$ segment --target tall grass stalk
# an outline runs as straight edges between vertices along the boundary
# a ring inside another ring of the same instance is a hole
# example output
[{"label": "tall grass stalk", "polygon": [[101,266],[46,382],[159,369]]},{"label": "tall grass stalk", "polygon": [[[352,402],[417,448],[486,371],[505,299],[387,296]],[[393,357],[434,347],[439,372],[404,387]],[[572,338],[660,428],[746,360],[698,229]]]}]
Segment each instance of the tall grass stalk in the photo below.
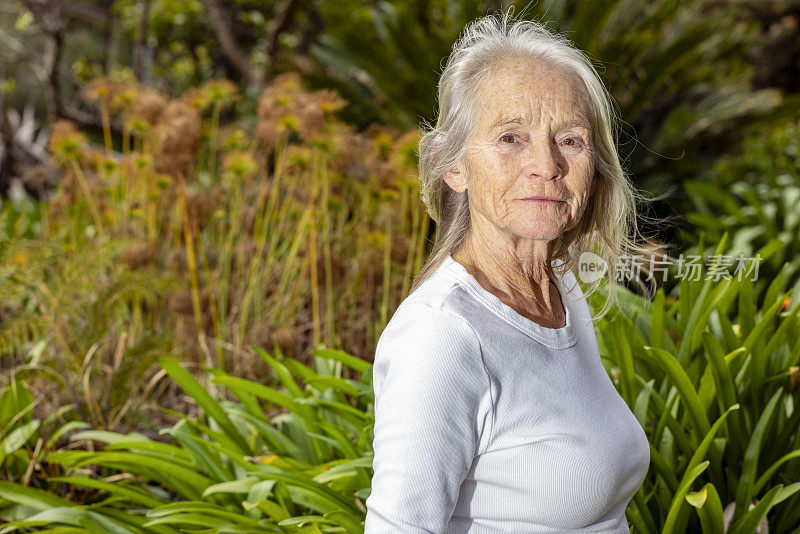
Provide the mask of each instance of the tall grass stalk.
[{"label": "tall grass stalk", "polygon": [[384,232],[383,277],[383,290],[380,313],[380,323],[385,325],[388,321],[388,312],[391,300],[391,258],[392,236],[391,215],[385,211]]},{"label": "tall grass stalk", "polygon": [[95,388],[91,387],[91,383],[92,361],[95,354],[98,354],[99,343],[94,343],[87,353],[81,366],[80,373],[82,377],[84,399],[90,413],[95,424],[104,427],[108,426],[103,416],[102,411],[93,392]]},{"label": "tall grass stalk", "polygon": [[[306,274],[310,269],[309,255],[303,255],[301,261],[300,269],[295,278],[291,293],[289,297],[286,309],[282,315],[281,324],[288,324],[292,317],[296,317],[301,303],[302,288],[307,284],[305,278]],[[308,224],[309,228],[312,225]]]},{"label": "tall grass stalk", "polygon": [[[225,287],[224,295],[220,295],[217,323],[215,327],[215,337],[220,340],[226,338],[227,332],[223,325],[227,323],[227,303],[231,290],[231,272],[236,242],[241,240],[241,225],[244,211],[245,187],[244,181],[237,179],[232,187],[233,193],[230,203],[232,204],[229,230],[224,241],[218,248],[222,253],[218,261],[223,260],[223,267],[220,273],[220,283],[214,286],[219,287]],[[236,264],[239,271],[234,275],[234,279],[243,279],[244,275],[242,266],[245,262],[244,251],[239,251]],[[224,349],[221,344],[217,344],[217,356],[220,360],[224,359]],[[247,314],[246,309],[242,320],[246,322]]]},{"label": "tall grass stalk", "polygon": [[97,233],[102,236],[105,234],[104,227],[100,213],[95,203],[87,181],[79,163],[73,159],[72,165],[78,182],[82,190],[96,227]]},{"label": "tall grass stalk", "polygon": [[[271,233],[271,243],[268,249],[269,257],[269,263],[268,280],[273,267],[278,267],[282,270],[275,296],[275,306],[272,311],[273,321],[278,317],[287,317],[284,306],[288,305],[286,301],[286,289],[290,279],[298,276],[296,265],[297,257],[306,234],[312,212],[308,205],[303,211],[299,220],[293,226],[289,216],[297,206],[292,200],[295,196],[295,191],[304,177],[300,176],[289,182],[289,187],[277,208],[278,212],[275,226]],[[292,235],[292,239],[285,239],[279,246],[278,241],[279,237],[287,237]],[[278,264],[278,258],[284,258],[282,263]],[[276,324],[285,324],[281,321]],[[279,193],[278,188],[275,193]]]},{"label": "tall grass stalk", "polygon": [[418,238],[415,257],[413,272],[418,272],[421,268],[425,250],[425,244],[431,220],[427,213],[423,205],[419,202],[418,208],[422,213],[422,226],[421,230],[418,234]]},{"label": "tall grass stalk", "polygon": [[154,179],[152,169],[146,169],[145,192],[144,198],[146,199],[145,209],[146,217],[147,237],[149,245],[156,245],[158,233],[157,230],[157,222],[156,218],[157,212],[158,195],[156,193],[154,185]]},{"label": "tall grass stalk", "polygon": [[194,240],[186,204],[185,192],[186,182],[181,178],[178,189],[178,205],[183,221],[185,250],[190,278],[190,288],[195,324],[198,333],[202,331],[202,316],[199,293],[199,284],[196,267],[196,259],[194,247]]},{"label": "tall grass stalk", "polygon": [[[55,311],[57,300],[46,284],[41,279],[34,282],[36,287],[43,298],[36,298],[34,293],[34,300],[51,326],[56,341],[60,349],[55,351],[55,360],[68,390],[82,419],[86,420],[86,415],[84,411],[72,379],[75,371],[75,356],[65,333],[66,329],[57,319]],[[65,362],[64,355],[69,365],[69,370]]]},{"label": "tall grass stalk", "polygon": [[320,170],[322,177],[322,228],[323,250],[325,266],[325,300],[326,308],[325,331],[325,338],[326,346],[330,347],[335,346],[334,333],[334,295],[331,250],[331,234],[329,210],[329,182],[327,160],[327,155],[323,153],[324,160]]},{"label": "tall grass stalk", "polygon": [[312,218],[309,227],[309,241],[308,258],[310,271],[311,283],[312,319],[313,331],[312,335],[313,347],[317,348],[320,342],[321,332],[319,321],[319,283],[317,269],[317,249],[316,245],[317,235],[316,198],[320,172],[318,167],[320,158],[319,158],[316,150],[312,149],[312,174],[313,178],[311,190],[309,194],[309,205],[312,212]]},{"label": "tall grass stalk", "polygon": [[227,371],[227,366],[225,360],[225,350],[222,341],[226,333],[224,330],[225,306],[219,305],[216,291],[220,286],[215,276],[215,272],[210,268],[207,255],[201,252],[200,256],[202,267],[202,271],[205,287],[209,287],[209,306],[214,332],[214,336],[217,362],[216,365],[223,370]]},{"label": "tall grass stalk", "polygon": [[[411,202],[410,210],[411,212],[411,227],[409,235],[409,244],[403,270],[403,277],[401,293],[404,299],[408,292],[414,271],[412,271],[413,267],[413,263],[417,252],[415,244],[417,241],[420,230],[420,226],[419,222],[421,210],[416,202]],[[403,191],[412,195],[413,188],[406,187]],[[422,216],[427,215],[423,212]]]},{"label": "tall grass stalk", "polygon": [[111,136],[109,115],[107,98],[100,98],[100,107],[105,149],[106,153],[106,157],[111,158],[113,153],[113,142]]},{"label": "tall grass stalk", "polygon": [[208,171],[211,176],[215,176],[217,172],[217,164],[216,162],[219,126],[219,116],[222,103],[215,99],[212,110],[212,119],[208,150],[209,150],[209,162]]},{"label": "tall grass stalk", "polygon": [[300,273],[297,272],[297,257],[302,244],[310,225],[309,221],[313,213],[310,204],[303,212],[301,217],[295,229],[295,233],[293,238],[286,258],[283,265],[284,269],[281,275],[276,295],[275,306],[273,309],[273,320],[278,324],[284,324],[284,320],[288,319],[288,314],[285,313],[289,303],[285,302],[286,298],[286,290],[290,280],[299,277]]},{"label": "tall grass stalk", "polygon": [[[347,307],[348,313],[347,324],[356,324],[356,314],[358,310],[357,301],[357,297],[365,290],[362,286],[363,278],[363,270],[359,269],[356,273],[353,285],[349,290],[349,295]],[[363,225],[354,222],[355,230],[355,249],[354,258],[362,258],[364,248],[365,240],[364,236],[365,232]],[[365,338],[371,334],[371,329],[366,327]]]},{"label": "tall grass stalk", "polygon": [[122,164],[120,170],[120,177],[118,187],[118,202],[117,206],[120,206],[122,211],[121,215],[123,220],[128,220],[129,212],[128,199],[129,201],[128,191],[129,173],[128,164],[130,153],[130,122],[124,119],[122,129]]},{"label": "tall grass stalk", "polygon": [[[267,231],[273,211],[274,205],[279,194],[280,179],[285,163],[285,146],[282,141],[274,147],[275,161],[275,172],[271,182],[266,179],[267,169],[264,170],[261,180],[257,195],[255,208],[254,239],[256,243],[256,253],[249,265],[245,288],[241,303],[241,312],[238,319],[238,325],[235,345],[238,353],[242,347],[255,291],[260,288],[266,288],[266,284],[261,284],[264,274],[262,269],[267,241]],[[269,271],[265,280],[269,281]]]}]

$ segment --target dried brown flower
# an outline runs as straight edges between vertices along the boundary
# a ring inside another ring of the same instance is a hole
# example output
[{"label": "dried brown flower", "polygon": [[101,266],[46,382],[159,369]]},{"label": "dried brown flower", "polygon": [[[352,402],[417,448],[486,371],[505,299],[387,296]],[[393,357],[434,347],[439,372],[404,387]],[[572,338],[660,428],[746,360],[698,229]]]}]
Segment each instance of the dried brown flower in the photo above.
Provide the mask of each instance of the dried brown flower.
[{"label": "dried brown flower", "polygon": [[404,233],[396,233],[392,235],[390,251],[391,261],[396,264],[400,263],[401,264],[405,262],[410,248],[410,239],[408,235]]},{"label": "dried brown flower", "polygon": [[[332,280],[337,281],[342,281],[347,273],[346,268],[347,266],[345,262],[337,252],[332,250],[330,259]],[[324,277],[327,269],[325,254],[321,253],[317,255],[317,271],[320,277]]]},{"label": "dried brown flower", "polygon": [[123,84],[105,77],[99,77],[90,81],[84,88],[81,93],[84,100],[88,102],[102,101],[108,104],[118,96],[124,89]]},{"label": "dried brown flower", "polygon": [[171,271],[177,273],[182,273],[187,271],[188,265],[185,252],[182,248],[175,248],[170,251],[167,260],[167,264]]},{"label": "dried brown flower", "polygon": [[191,190],[186,192],[186,205],[190,224],[193,229],[200,231],[204,226],[216,209],[216,203],[214,198],[210,196],[204,191],[195,190]]},{"label": "dried brown flower", "polygon": [[343,124],[332,125],[332,137],[334,144],[333,156],[330,160],[331,169],[346,176],[350,179],[356,179],[365,183],[369,178],[368,171],[365,161],[365,156],[371,149],[372,143],[368,137],[358,133],[351,125]]},{"label": "dried brown flower", "polygon": [[190,316],[193,314],[193,308],[191,292],[188,288],[177,292],[171,295],[168,300],[168,309],[173,312],[181,315]]},{"label": "dried brown flower", "polygon": [[[193,316],[193,311],[192,294],[191,289],[184,289],[170,295],[168,299],[168,309],[179,315],[189,316]],[[201,310],[208,310],[210,299],[210,294],[207,287],[202,287],[199,292],[200,306]]]},{"label": "dried brown flower", "polygon": [[233,81],[226,79],[218,79],[209,81],[203,85],[201,89],[205,93],[207,101],[214,103],[223,108],[227,107],[236,102],[240,97],[238,87]]},{"label": "dried brown flower", "polygon": [[259,99],[258,108],[259,121],[256,127],[256,137],[268,147],[274,146],[282,136],[293,130],[303,142],[310,142],[319,136],[332,121],[330,115],[335,111],[342,108],[346,102],[334,91],[326,89],[311,92],[305,91],[299,72],[288,72],[280,74],[274,78],[272,84],[263,91]]},{"label": "dried brown flower", "polygon": [[245,235],[252,235],[254,228],[257,211],[256,206],[249,204],[244,206],[242,214],[242,228],[241,232]]},{"label": "dried brown flower", "polygon": [[130,270],[136,270],[141,268],[156,261],[157,257],[157,252],[148,242],[138,242],[132,244],[123,250],[120,255],[120,259],[127,265]]},{"label": "dried brown flower", "polygon": [[85,157],[84,152],[89,144],[86,135],[79,131],[71,121],[61,119],[56,121],[52,126],[52,131],[48,145],[48,150],[53,157],[54,161],[63,167],[68,167],[74,162],[80,163]]},{"label": "dried brown flower", "polygon": [[272,331],[269,337],[269,349],[270,353],[276,344],[284,354],[291,354],[297,337],[293,329],[289,327],[281,327]]},{"label": "dried brown flower", "polygon": [[155,164],[156,171],[176,176],[182,176],[187,180],[192,174],[195,153],[198,148],[202,125],[200,117],[196,110],[180,100],[171,101],[166,107],[157,128],[157,154]]},{"label": "dried brown flower", "polygon": [[140,88],[136,93],[131,110],[131,115],[144,120],[151,127],[156,125],[160,120],[169,101],[158,92],[149,88]]},{"label": "dried brown flower", "polygon": [[40,164],[25,168],[21,178],[27,189],[32,191],[36,191],[40,198],[58,182],[60,172],[56,166]]}]

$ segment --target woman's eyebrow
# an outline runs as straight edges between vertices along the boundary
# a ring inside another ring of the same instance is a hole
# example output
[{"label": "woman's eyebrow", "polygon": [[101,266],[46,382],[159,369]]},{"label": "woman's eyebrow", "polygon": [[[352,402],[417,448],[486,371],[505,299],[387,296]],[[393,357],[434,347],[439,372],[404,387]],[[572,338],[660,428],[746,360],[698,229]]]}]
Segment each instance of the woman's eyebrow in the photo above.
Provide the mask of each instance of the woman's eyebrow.
[{"label": "woman's eyebrow", "polygon": [[562,128],[567,128],[576,126],[585,128],[591,130],[589,123],[585,119],[581,118],[574,118],[559,124],[559,128],[564,129]]},{"label": "woman's eyebrow", "polygon": [[[495,129],[510,124],[521,124],[526,121],[526,118],[521,116],[505,116],[497,119],[490,125],[490,129]],[[590,124],[584,118],[575,118],[564,121],[558,125],[559,129],[567,128],[576,126],[583,127],[587,129],[591,129]]]},{"label": "woman's eyebrow", "polygon": [[518,124],[522,124],[525,120],[525,118],[520,116],[505,116],[499,118],[493,122],[490,126],[491,129],[493,129],[504,126],[504,125],[514,123]]}]

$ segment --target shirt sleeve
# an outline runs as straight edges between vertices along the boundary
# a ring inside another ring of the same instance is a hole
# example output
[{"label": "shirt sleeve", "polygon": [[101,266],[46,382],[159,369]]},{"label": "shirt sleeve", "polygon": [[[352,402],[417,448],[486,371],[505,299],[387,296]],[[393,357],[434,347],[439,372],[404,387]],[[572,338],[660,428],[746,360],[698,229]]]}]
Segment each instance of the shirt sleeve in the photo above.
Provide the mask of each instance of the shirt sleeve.
[{"label": "shirt sleeve", "polygon": [[396,313],[379,338],[373,366],[373,382],[375,397],[374,453],[371,492],[366,501],[365,534],[423,534],[444,532],[454,510],[462,483],[479,449],[484,428],[491,424],[491,393],[477,334],[464,318],[452,311],[419,304],[414,304]]}]

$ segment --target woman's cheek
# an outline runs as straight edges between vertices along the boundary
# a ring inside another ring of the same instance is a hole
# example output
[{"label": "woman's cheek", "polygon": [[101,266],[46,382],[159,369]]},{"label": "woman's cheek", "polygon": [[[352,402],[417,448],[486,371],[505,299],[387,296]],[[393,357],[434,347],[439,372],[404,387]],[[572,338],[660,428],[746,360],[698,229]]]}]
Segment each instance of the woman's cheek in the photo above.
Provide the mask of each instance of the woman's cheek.
[{"label": "woman's cheek", "polygon": [[517,146],[511,145],[504,146],[497,146],[494,151],[498,162],[506,166],[513,164],[516,164],[522,160],[522,152]]},{"label": "woman's cheek", "polygon": [[523,160],[521,152],[513,147],[501,147],[496,149],[494,155],[492,163],[492,173],[497,177],[497,181],[503,181],[510,180],[519,175],[519,171],[523,165]]}]

